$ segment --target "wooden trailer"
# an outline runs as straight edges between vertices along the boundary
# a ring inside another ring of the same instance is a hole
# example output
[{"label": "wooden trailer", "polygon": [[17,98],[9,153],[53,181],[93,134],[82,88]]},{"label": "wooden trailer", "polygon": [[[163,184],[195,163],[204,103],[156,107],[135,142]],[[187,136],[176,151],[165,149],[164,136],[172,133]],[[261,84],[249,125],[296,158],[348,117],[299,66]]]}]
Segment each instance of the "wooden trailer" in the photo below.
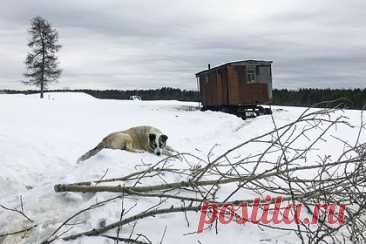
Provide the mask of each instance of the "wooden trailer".
[{"label": "wooden trailer", "polygon": [[218,110],[233,113],[245,118],[249,116],[256,116],[260,114],[266,114],[271,113],[270,108],[265,108],[260,105],[266,105],[271,104],[272,98],[272,76],[271,67],[272,61],[245,60],[245,61],[230,62],[213,68],[209,68],[196,74],[198,85],[200,92],[200,98],[203,106],[203,110]]}]

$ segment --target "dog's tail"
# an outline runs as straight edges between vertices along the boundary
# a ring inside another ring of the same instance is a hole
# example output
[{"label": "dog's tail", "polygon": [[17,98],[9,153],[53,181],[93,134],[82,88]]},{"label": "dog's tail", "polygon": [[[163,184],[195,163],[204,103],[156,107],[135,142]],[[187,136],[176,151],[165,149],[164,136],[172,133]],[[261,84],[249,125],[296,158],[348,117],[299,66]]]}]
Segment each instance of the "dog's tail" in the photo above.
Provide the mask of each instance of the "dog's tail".
[{"label": "dog's tail", "polygon": [[94,148],[90,150],[81,156],[77,161],[78,163],[82,161],[84,161],[95,155],[99,152],[104,148],[104,143],[102,142],[100,143]]}]

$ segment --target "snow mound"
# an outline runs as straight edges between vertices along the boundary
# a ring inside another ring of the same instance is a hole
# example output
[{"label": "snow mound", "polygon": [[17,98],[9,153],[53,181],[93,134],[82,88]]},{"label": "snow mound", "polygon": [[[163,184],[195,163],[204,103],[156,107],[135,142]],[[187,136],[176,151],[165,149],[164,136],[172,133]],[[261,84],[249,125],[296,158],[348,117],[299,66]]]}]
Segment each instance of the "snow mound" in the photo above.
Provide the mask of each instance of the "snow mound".
[{"label": "snow mound", "polygon": [[[1,117],[0,128],[0,203],[12,208],[20,206],[19,196],[22,196],[25,213],[39,225],[29,234],[29,238],[17,239],[15,243],[38,243],[46,237],[66,219],[76,212],[94,203],[115,195],[107,193],[87,194],[55,193],[53,189],[55,184],[76,182],[99,179],[107,172],[106,177],[121,177],[136,170],[139,165],[155,163],[162,158],[148,153],[136,154],[124,151],[104,150],[94,157],[80,164],[75,163],[78,157],[93,147],[108,133],[140,125],[150,125],[159,128],[169,136],[168,144],[181,152],[190,152],[203,157],[217,144],[214,153],[219,153],[243,141],[273,129],[273,125],[270,116],[262,116],[244,121],[236,116],[224,113],[198,110],[197,103],[173,101],[149,101],[103,100],[81,93],[46,93],[43,100],[39,99],[39,94],[31,95],[0,95],[0,113]],[[199,235],[182,235],[195,230],[198,219],[198,213],[187,214],[192,223],[188,228],[183,217],[178,214],[155,218],[139,223],[136,228],[145,233],[155,242],[159,242],[165,225],[169,225],[165,243],[197,243],[197,239],[204,243],[240,243],[244,240],[249,243],[288,243],[296,239],[290,233],[271,231],[263,232],[254,225],[238,226],[224,226],[217,236],[212,230]],[[120,214],[120,202],[117,202],[81,216],[80,220],[84,224],[74,226],[71,233],[96,227],[98,223],[116,221]],[[18,216],[0,209],[0,233],[22,229],[25,221]],[[288,123],[304,110],[303,108],[273,107],[274,116],[278,124]],[[96,237],[84,237],[71,243],[112,243],[114,242]],[[320,150],[331,153],[342,148],[335,144],[325,142]],[[339,135],[354,138],[357,134],[357,129],[339,129]],[[346,111],[351,121],[359,121],[360,114],[356,111]],[[128,234],[132,228],[122,230],[122,234]],[[14,239],[7,239],[2,243],[14,243]],[[149,206],[148,202],[142,202],[140,208]],[[126,205],[132,206],[135,200],[131,199]],[[179,167],[180,161],[176,160],[175,164]],[[53,243],[64,243],[60,240]]]}]

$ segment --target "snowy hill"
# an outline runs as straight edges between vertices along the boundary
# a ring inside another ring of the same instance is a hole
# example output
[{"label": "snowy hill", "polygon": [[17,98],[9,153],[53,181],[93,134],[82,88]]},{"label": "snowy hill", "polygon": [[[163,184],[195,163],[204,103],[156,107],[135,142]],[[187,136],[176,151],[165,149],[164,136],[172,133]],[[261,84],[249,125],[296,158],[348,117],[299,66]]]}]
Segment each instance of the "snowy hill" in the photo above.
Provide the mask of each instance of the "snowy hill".
[{"label": "snowy hill", "polygon": [[[105,173],[108,178],[124,176],[134,171],[138,165],[155,163],[162,158],[148,153],[136,154],[124,151],[104,150],[93,158],[79,164],[75,163],[78,157],[93,147],[108,133],[139,125],[151,125],[159,128],[169,136],[168,144],[180,152],[189,152],[204,158],[216,144],[213,153],[218,154],[243,141],[273,129],[271,116],[262,116],[244,121],[236,116],[219,112],[199,111],[196,103],[172,101],[133,101],[99,100],[84,94],[59,94],[47,93],[44,100],[40,100],[37,95],[0,95],[0,203],[8,207],[19,208],[21,195],[25,213],[38,225],[24,237],[20,235],[3,239],[0,243],[38,243],[50,234],[66,219],[78,211],[92,204],[116,195],[111,193],[86,194],[78,193],[54,193],[54,184],[76,182],[100,179]],[[239,226],[235,225],[220,226],[218,235],[213,229],[200,234],[183,235],[195,231],[200,213],[189,213],[190,226],[188,227],[183,214],[171,214],[138,222],[134,233],[145,233],[154,243],[158,243],[167,225],[167,230],[164,243],[208,243],[293,243],[297,240],[294,234],[288,231],[262,230],[254,225]],[[118,219],[121,211],[121,202],[117,201],[106,206],[87,213],[79,219],[82,223],[74,226],[69,232],[72,233],[96,227],[104,220],[108,223]],[[23,218],[0,208],[0,233],[16,231],[22,229],[25,223]],[[279,125],[291,122],[304,108],[274,107],[274,118]],[[337,154],[343,150],[342,145],[335,141],[329,141],[319,144],[319,150],[326,154]],[[357,135],[357,128],[339,128],[333,133],[352,142]],[[84,237],[77,240],[65,243],[113,243],[113,240],[97,237]],[[152,204],[150,199],[139,200],[131,196],[125,204],[132,207],[137,201],[143,210]],[[357,125],[360,119],[360,111],[345,111],[350,121]],[[120,231],[123,235],[128,236],[132,229],[132,225]],[[58,240],[53,243],[64,243],[64,241]],[[178,167],[181,161],[175,160]],[[252,147],[253,152],[259,149]]]}]

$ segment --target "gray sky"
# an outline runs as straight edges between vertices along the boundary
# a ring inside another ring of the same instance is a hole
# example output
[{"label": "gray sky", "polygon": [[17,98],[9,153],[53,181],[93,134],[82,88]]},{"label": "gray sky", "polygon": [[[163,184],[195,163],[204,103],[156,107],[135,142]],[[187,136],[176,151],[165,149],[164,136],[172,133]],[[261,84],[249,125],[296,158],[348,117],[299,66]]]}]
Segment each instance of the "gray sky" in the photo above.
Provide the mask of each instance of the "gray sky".
[{"label": "gray sky", "polygon": [[189,89],[196,89],[195,73],[206,68],[209,62],[213,66],[231,61],[247,59],[273,60],[273,82],[275,88],[295,88],[308,87],[331,88],[366,88],[366,4],[365,0],[230,0],[221,1],[211,0],[153,0],[76,0],[51,1],[47,0],[2,0],[0,11],[0,88],[25,88],[20,82],[25,69],[24,61],[28,48],[26,44],[29,38],[27,31],[32,17],[39,15],[45,18],[59,31],[60,43],[64,46],[59,53],[60,67],[64,70],[59,82],[49,88],[82,88],[111,89],[156,88],[167,86]]}]

